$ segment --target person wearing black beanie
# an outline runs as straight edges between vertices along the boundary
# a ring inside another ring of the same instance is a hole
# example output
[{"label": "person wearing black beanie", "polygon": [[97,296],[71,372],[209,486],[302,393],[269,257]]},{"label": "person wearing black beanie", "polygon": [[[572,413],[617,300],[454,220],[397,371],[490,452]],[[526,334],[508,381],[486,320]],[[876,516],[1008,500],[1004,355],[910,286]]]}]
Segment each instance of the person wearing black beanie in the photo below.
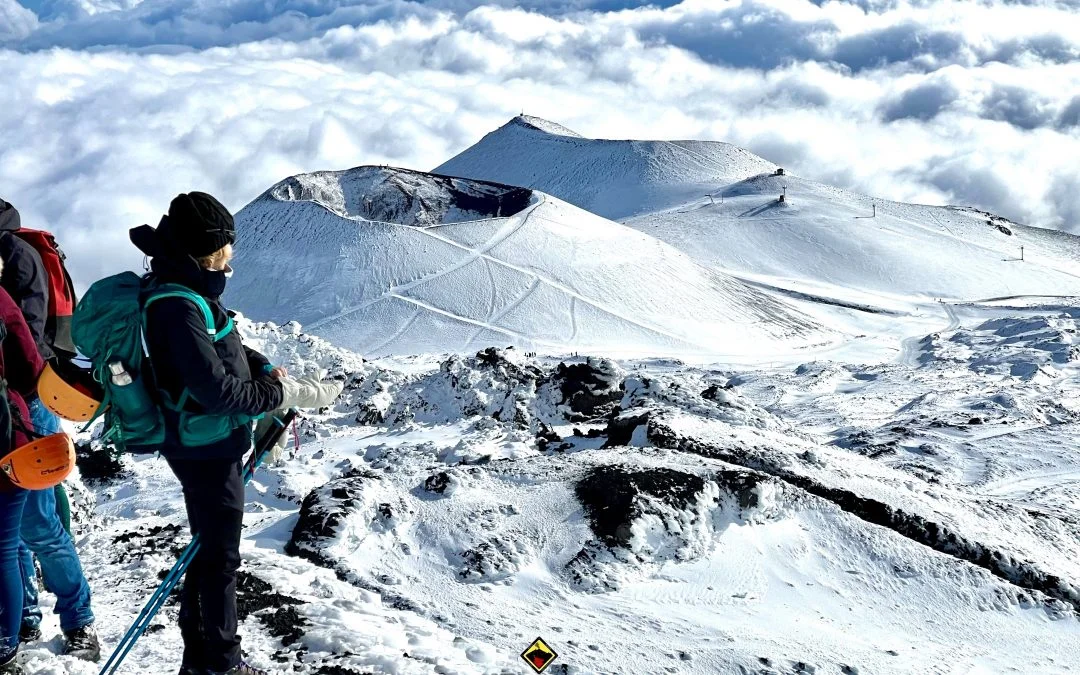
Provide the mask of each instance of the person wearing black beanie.
[{"label": "person wearing black beanie", "polygon": [[[231,271],[228,265],[237,236],[233,215],[216,199],[207,193],[191,192],[176,196],[156,229],[146,225],[131,230],[131,241],[150,257],[151,271],[145,281],[148,289],[161,284],[179,284],[202,296],[212,315],[213,331],[199,306],[189,298],[172,296],[159,299],[146,306],[144,335],[157,389],[166,400],[188,402],[179,410],[162,406],[167,435],[159,451],[181,483],[192,533],[199,536],[200,548],[186,574],[179,618],[184,647],[181,675],[266,675],[242,659],[237,624],[236,588],[244,502],[243,459],[252,444],[252,423],[246,421],[285,407],[327,405],[341,393],[341,387],[290,379],[283,368],[274,368],[266,357],[243,345],[230,313],[220,299]],[[237,426],[222,440],[189,446],[181,441],[180,422],[184,415],[228,420]],[[327,394],[304,398],[301,391]]]}]

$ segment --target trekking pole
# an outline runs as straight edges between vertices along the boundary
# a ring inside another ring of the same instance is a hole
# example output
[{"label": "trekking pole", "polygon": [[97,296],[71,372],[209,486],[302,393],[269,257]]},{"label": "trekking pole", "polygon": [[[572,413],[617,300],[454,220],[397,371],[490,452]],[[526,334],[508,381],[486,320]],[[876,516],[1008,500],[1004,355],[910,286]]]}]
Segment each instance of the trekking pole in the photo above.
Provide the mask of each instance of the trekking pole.
[{"label": "trekking pole", "polygon": [[[119,643],[98,675],[111,675],[115,673],[140,637],[145,633],[151,621],[167,600],[169,596],[190,565],[199,549],[199,537],[196,533],[190,542]],[[297,413],[295,409],[290,409],[283,419],[274,418],[275,426],[258,441],[252,455],[252,462],[245,467],[242,481],[245,485],[251,480],[255,471],[295,418]]]},{"label": "trekking pole", "polygon": [[155,591],[134,622],[128,630],[104,666],[100,674],[114,673],[135,643],[148,627],[150,622],[167,600],[173,589],[188,568],[198,550],[198,536],[196,535],[185,549],[181,556]]},{"label": "trekking pole", "polygon": [[[125,658],[134,644],[149,626],[149,622],[161,608],[193,560],[199,548],[199,538],[196,534],[144,607],[101,672],[113,672]],[[252,462],[246,465],[243,480],[245,484],[251,480],[255,468],[259,465],[273,443],[260,443],[263,449],[257,448],[252,457]],[[275,442],[288,428],[287,422],[275,420],[280,427],[268,438]],[[108,669],[115,659],[115,665],[112,670]]]}]

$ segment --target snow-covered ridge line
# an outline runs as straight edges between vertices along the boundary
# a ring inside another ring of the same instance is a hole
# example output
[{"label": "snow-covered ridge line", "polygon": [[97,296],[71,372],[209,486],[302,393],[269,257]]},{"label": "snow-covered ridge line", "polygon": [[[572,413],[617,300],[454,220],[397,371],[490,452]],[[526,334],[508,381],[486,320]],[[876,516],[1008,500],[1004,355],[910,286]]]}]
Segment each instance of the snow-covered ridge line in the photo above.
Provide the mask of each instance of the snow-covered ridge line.
[{"label": "snow-covered ridge line", "polygon": [[[489,181],[464,181],[454,176],[426,173],[400,167],[364,165],[345,170],[320,171],[292,176],[271,187],[251,203],[268,200],[279,202],[307,201],[318,205],[343,218],[388,226],[435,227],[449,224],[462,225],[512,217],[529,206],[535,205],[538,198],[531,190]],[[429,216],[429,222],[404,222],[387,218],[381,219],[369,210],[372,204],[388,200],[384,193],[387,186],[398,193],[408,206],[415,200],[425,207],[425,200],[440,200],[447,203],[431,203],[431,207],[443,209]],[[461,208],[465,212],[494,208],[494,213],[483,212],[475,218],[447,218],[451,209],[462,202],[468,205]]]},{"label": "snow-covered ridge line", "polygon": [[556,123],[540,118],[523,114],[513,118],[508,124],[513,124],[544,133],[575,138],[585,138],[572,130]]},{"label": "snow-covered ridge line", "polygon": [[776,171],[775,164],[731,144],[709,141],[647,141],[588,139],[546,120],[516,118],[489,134],[475,145],[434,169],[435,173],[502,182],[540,190],[605,217],[618,218],[680,204],[707,192],[718,183],[731,183],[752,175]]},{"label": "snow-covered ridge line", "polygon": [[778,345],[795,348],[835,341],[839,336],[781,300],[693,262],[687,256],[650,236],[590,214],[544,194],[498,184],[375,167],[361,167],[350,171],[307,174],[280,184],[237,214],[239,235],[251,243],[237,251],[237,266],[270,270],[269,276],[237,276],[230,284],[229,301],[251,317],[283,321],[295,319],[334,342],[371,355],[469,350],[494,345],[557,353],[579,350],[644,354],[712,354],[718,347],[730,353],[765,352]]},{"label": "snow-covered ridge line", "polygon": [[779,294],[801,303],[815,303],[822,298],[836,298],[827,306],[854,309],[878,304],[867,300],[878,294],[891,298],[883,307],[909,300],[942,299],[964,301],[972,298],[1032,294],[1080,295],[1080,237],[1021,225],[991,213],[968,207],[918,205],[877,198],[802,178],[744,150],[714,142],[622,141],[568,137],[543,131],[538,124],[509,123],[498,129],[438,168],[438,172],[528,186],[620,222],[669,244],[709,269],[779,288],[794,288],[806,295]]},{"label": "snow-covered ridge line", "polygon": [[[970,539],[949,527],[877,500],[861,496],[850,490],[834,486],[826,486],[809,476],[797,473],[761,457],[728,449],[723,446],[680,434],[659,420],[648,419],[647,439],[655,445],[718,459],[778,478],[788,484],[833,503],[842,509],[872,524],[885,527],[929,548],[983,568],[1008,582],[1068,604],[1076,616],[1080,617],[1080,588],[1057,574],[1043,570],[1029,560],[1020,559],[995,548]],[[1034,518],[1044,518],[1043,514],[1031,513]]]}]

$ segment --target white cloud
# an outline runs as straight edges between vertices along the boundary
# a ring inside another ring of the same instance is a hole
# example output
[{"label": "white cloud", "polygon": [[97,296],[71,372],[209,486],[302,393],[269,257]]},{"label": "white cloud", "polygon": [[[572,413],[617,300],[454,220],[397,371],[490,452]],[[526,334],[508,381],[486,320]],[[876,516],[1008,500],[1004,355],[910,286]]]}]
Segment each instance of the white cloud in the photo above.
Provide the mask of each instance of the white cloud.
[{"label": "white cloud", "polygon": [[806,176],[894,199],[974,204],[1035,225],[1080,229],[1077,157],[1080,153],[1080,13],[1076,2],[848,2],[688,0],[680,5],[609,12],[589,10],[631,3],[564,2],[539,14],[460,0],[418,4],[394,0],[339,2],[316,0],[147,1],[126,11],[123,2],[49,6],[50,22],[1,0],[0,73],[8,97],[0,112],[0,195],[19,206],[27,224],[55,228],[72,251],[75,274],[84,282],[139,259],[126,240],[127,227],[156,220],[178,190],[207,189],[236,210],[280,178],[302,171],[384,163],[426,169],[437,165],[522,109],[597,137],[704,138],[739,143]]},{"label": "white cloud", "polygon": [[14,0],[0,0],[0,44],[8,40],[21,40],[38,28],[39,22],[37,15]]}]

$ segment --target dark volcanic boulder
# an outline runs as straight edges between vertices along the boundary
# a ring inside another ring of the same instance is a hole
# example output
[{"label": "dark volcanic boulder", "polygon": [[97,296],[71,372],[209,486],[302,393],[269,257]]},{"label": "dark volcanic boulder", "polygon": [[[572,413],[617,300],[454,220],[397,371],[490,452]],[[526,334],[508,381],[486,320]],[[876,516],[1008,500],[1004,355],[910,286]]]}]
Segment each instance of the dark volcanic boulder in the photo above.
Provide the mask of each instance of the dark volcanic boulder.
[{"label": "dark volcanic boulder", "polygon": [[607,359],[588,358],[585,363],[559,364],[552,377],[553,384],[561,391],[564,405],[579,416],[571,421],[594,419],[609,414],[623,397],[622,385],[624,374],[617,364]]},{"label": "dark volcanic boulder", "polygon": [[695,498],[704,490],[705,481],[699,476],[664,468],[657,468],[634,471],[618,466],[601,466],[593,469],[576,484],[575,493],[582,505],[595,535],[608,546],[626,545],[631,536],[631,525],[642,513],[640,498],[644,496],[654,497],[677,509],[686,509]]},{"label": "dark volcanic boulder", "polygon": [[339,528],[348,516],[361,507],[363,486],[367,482],[378,478],[372,474],[360,471],[352,471],[339,478],[331,481],[307,494],[302,504],[298,521],[285,548],[287,555],[302,557],[324,565],[322,550],[336,537]]}]

